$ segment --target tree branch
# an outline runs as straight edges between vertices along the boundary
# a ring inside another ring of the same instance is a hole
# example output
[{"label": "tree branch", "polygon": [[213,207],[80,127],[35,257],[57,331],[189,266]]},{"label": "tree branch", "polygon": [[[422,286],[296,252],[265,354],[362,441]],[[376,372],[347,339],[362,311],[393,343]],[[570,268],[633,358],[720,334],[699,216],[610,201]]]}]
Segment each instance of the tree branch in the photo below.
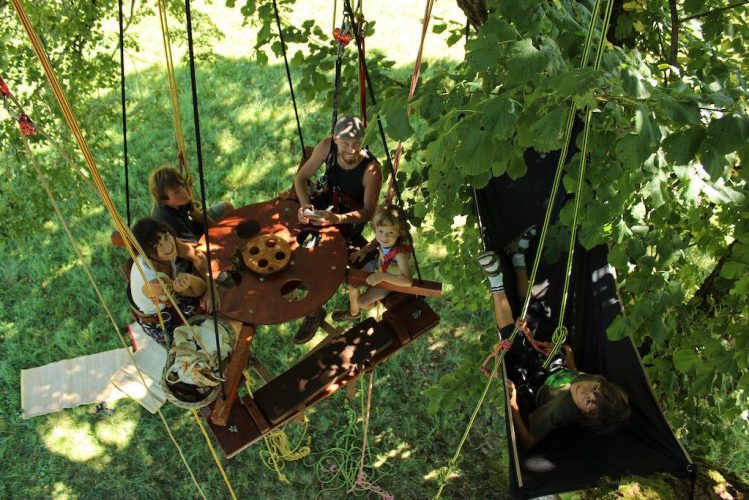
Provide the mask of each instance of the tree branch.
[{"label": "tree branch", "polygon": [[[700,287],[694,295],[692,299],[700,299],[696,307],[704,312],[709,312],[714,308],[716,304],[720,303],[724,291],[719,290],[716,282],[723,267],[732,254],[735,241],[728,246],[728,250],[725,255],[721,257],[713,270],[702,283]],[[708,298],[713,298],[714,304],[709,303]]]},{"label": "tree branch", "polygon": [[724,7],[714,9],[698,14],[679,19],[680,23],[691,20],[707,16],[711,14],[727,10],[749,4],[749,0],[746,0],[741,2],[737,2],[733,4],[730,4]]},{"label": "tree branch", "polygon": [[[676,0],[669,0],[669,6],[671,21],[671,28],[670,33],[671,43],[669,61],[670,66],[678,68],[681,71],[677,61],[678,51],[678,42],[680,23],[678,17]],[[674,77],[673,73],[671,76]]]}]

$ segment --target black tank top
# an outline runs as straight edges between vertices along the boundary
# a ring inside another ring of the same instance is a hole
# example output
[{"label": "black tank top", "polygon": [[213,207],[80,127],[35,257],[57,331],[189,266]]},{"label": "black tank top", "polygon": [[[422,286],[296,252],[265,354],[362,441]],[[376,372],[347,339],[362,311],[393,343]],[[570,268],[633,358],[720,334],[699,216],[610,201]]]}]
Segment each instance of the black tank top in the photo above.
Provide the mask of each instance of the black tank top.
[{"label": "black tank top", "polygon": [[334,192],[341,192],[351,199],[353,202],[358,203],[359,207],[350,207],[352,210],[363,206],[364,200],[364,190],[363,179],[367,165],[377,161],[372,154],[365,149],[361,149],[364,157],[353,169],[345,169],[338,164],[337,157],[337,146],[331,139],[331,149],[326,160],[327,169],[326,174],[328,184]]}]

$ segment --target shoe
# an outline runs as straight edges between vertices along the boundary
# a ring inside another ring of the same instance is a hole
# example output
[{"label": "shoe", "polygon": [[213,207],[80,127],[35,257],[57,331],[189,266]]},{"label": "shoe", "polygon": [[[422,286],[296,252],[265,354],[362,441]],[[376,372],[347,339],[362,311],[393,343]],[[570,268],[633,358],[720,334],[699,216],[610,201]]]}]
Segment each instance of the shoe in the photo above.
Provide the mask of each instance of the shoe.
[{"label": "shoe", "polygon": [[337,322],[354,321],[359,319],[359,315],[352,315],[348,309],[336,311],[332,313],[331,318],[333,321]]},{"label": "shoe", "polygon": [[297,344],[304,344],[313,338],[316,332],[326,315],[326,312],[324,308],[320,308],[317,312],[311,314],[305,317],[302,323],[296,333],[293,340]]},{"label": "shoe", "polygon": [[531,225],[525,229],[513,240],[504,247],[505,253],[510,256],[517,254],[527,254],[529,250],[531,240],[537,235],[537,230],[535,225]]},{"label": "shoe", "polygon": [[497,276],[500,272],[500,264],[499,259],[496,253],[492,251],[488,251],[477,257],[477,259],[484,272],[490,277]]}]

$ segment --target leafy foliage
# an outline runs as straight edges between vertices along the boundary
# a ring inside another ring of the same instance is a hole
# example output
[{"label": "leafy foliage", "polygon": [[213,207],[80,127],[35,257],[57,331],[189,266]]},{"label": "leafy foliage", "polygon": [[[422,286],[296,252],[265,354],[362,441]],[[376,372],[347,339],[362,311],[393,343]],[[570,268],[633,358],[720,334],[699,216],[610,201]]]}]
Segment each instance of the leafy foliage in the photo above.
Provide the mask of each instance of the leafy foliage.
[{"label": "leafy foliage", "polygon": [[[582,47],[594,1],[487,2],[489,18],[467,41],[465,61],[453,68],[428,69],[417,90],[410,116],[405,114],[404,83],[376,77],[383,100],[375,110],[385,118],[386,132],[393,141],[412,137],[404,176],[412,221],[446,241],[450,248],[450,264],[438,266],[443,278],[455,287],[457,307],[473,307],[482,300],[472,260],[476,246],[464,244],[476,235],[470,224],[453,229],[454,219],[471,212],[468,186],[481,188],[493,176],[505,174],[515,178],[526,174],[521,152],[528,147],[543,152],[561,148],[566,115],[571,103],[594,110],[585,191],[575,194],[578,155],[567,165],[564,186],[571,195],[582,196],[579,242],[586,247],[609,244],[611,261],[619,272],[620,289],[627,314],[611,325],[611,338],[630,335],[648,351],[644,359],[666,408],[688,441],[698,447],[710,442],[704,428],[717,428],[714,419],[685,417],[719,399],[725,418],[720,425],[746,435],[746,419],[740,414],[747,405],[747,291],[749,266],[745,160],[749,156],[745,41],[749,35],[745,5],[703,14],[723,5],[713,2],[684,2],[673,20],[666,0],[640,0],[624,3],[606,36],[607,42],[600,72],[581,65]],[[320,66],[318,41],[313,42],[308,56],[298,52],[293,60],[308,83],[304,88],[309,98],[329,95],[330,84],[312,69]],[[434,404],[462,395],[455,388],[474,384],[471,369],[450,374],[430,392]],[[464,34],[462,25],[439,21],[434,32],[450,31],[453,44]],[[565,207],[559,225],[570,225],[569,207]],[[372,71],[385,70],[382,61],[369,61]],[[287,28],[307,36],[310,28]],[[252,20],[268,23],[259,10]],[[671,40],[672,24],[676,22],[678,38]],[[470,356],[465,366],[474,366],[477,358]]]}]

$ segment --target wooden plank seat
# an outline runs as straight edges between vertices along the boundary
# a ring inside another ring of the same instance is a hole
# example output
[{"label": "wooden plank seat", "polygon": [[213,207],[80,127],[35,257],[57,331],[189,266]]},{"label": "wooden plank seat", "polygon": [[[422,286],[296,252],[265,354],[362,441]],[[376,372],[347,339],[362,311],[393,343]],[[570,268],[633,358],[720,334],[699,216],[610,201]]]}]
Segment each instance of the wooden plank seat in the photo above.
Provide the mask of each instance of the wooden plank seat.
[{"label": "wooden plank seat", "polygon": [[[442,294],[442,284],[438,282],[414,279],[412,285],[407,287],[397,285],[384,281],[377,284],[376,286],[383,289],[398,292],[429,297],[440,297]],[[348,269],[345,278],[346,283],[355,286],[367,286],[366,279],[371,273],[362,270],[354,269]]]},{"label": "wooden plank seat", "polygon": [[232,406],[225,426],[217,425],[210,420],[211,407],[203,409],[203,414],[223,451],[229,459],[271,431],[333,393],[373,367],[383,362],[393,354],[437,325],[440,318],[423,299],[411,295],[395,293],[389,296],[384,302],[388,309],[379,323],[373,319],[368,319],[321,346],[294,366],[256,391],[253,398],[246,397],[238,404]]},{"label": "wooden plank seat", "polygon": [[256,391],[254,399],[270,422],[277,424],[285,420],[323,392],[334,384],[336,389],[351,372],[362,372],[371,366],[373,358],[393,343],[393,335],[389,325],[368,318],[333,340],[312,355],[302,360],[283,374],[273,380]]}]

